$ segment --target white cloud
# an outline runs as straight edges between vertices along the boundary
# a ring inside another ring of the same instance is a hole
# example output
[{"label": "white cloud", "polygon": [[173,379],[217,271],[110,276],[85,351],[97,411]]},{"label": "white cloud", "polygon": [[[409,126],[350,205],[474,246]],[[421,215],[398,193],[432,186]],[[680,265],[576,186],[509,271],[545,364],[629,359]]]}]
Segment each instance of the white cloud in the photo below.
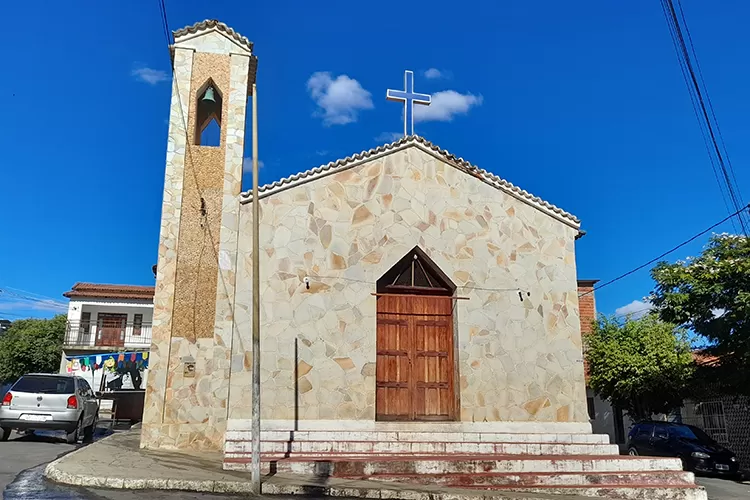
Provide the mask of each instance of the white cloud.
[{"label": "white cloud", "polygon": [[403,132],[384,132],[375,137],[375,141],[380,142],[384,142],[388,143],[396,141],[404,136]]},{"label": "white cloud", "polygon": [[316,155],[321,156],[326,156],[330,153],[329,152],[328,150],[319,150],[315,152]]},{"label": "white cloud", "polygon": [[373,108],[371,93],[364,89],[357,80],[351,78],[346,75],[340,75],[333,78],[330,72],[316,72],[308,80],[307,87],[312,98],[320,108],[315,115],[323,117],[323,122],[326,126],[352,123],[357,121],[359,111]]},{"label": "white cloud", "polygon": [[628,316],[633,319],[638,319],[644,316],[653,306],[649,303],[644,301],[639,300],[635,300],[630,303],[626,305],[620,307],[615,310],[615,315],[619,317],[620,316]]},{"label": "white cloud", "polygon": [[481,105],[483,101],[482,95],[477,96],[469,93],[465,94],[461,94],[453,90],[447,90],[433,94],[430,106],[415,106],[414,111],[414,118],[415,122],[435,121],[451,121],[456,115],[465,114],[473,107]]},{"label": "white cloud", "polygon": [[166,71],[160,70],[155,69],[147,67],[141,67],[133,70],[130,75],[141,81],[147,83],[151,85],[155,85],[161,82],[166,81],[170,78]]},{"label": "white cloud", "polygon": [[[252,171],[252,157],[246,157],[244,158],[243,159],[243,172],[246,173],[251,173]],[[264,167],[264,162],[261,160],[258,161],[258,166],[259,170]]]},{"label": "white cloud", "polygon": [[431,68],[425,71],[424,72],[424,76],[428,79],[439,79],[444,77],[445,75],[439,70],[435,68]]}]

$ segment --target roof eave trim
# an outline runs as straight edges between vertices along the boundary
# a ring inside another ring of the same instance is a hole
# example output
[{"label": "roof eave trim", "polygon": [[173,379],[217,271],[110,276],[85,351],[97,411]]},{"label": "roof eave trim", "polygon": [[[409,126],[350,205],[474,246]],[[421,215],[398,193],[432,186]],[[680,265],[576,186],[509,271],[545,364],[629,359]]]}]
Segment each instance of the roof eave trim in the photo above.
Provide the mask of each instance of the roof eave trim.
[{"label": "roof eave trim", "polygon": [[[439,148],[430,147],[414,137],[410,137],[370,150],[375,152],[368,155],[369,150],[357,154],[363,157],[355,159],[345,158],[288,177],[262,187],[259,193],[259,199],[265,198],[309,182],[356,167],[362,164],[405,149],[414,145],[424,152],[439,160],[450,164],[455,168],[484,182],[525,204],[542,212],[578,231],[576,240],[586,233],[580,229],[580,220],[558,208],[550,208],[523,195],[524,191],[529,196],[534,196],[491,173],[465,162],[461,163],[450,158],[448,154],[443,154]],[[240,204],[252,203],[252,196],[249,190],[240,194]],[[518,193],[515,189],[522,191]]]}]

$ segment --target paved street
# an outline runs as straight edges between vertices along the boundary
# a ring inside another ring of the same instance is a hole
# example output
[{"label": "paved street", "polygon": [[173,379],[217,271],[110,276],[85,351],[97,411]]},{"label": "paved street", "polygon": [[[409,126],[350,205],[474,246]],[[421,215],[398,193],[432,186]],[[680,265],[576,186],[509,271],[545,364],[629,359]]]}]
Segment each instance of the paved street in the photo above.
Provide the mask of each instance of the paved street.
[{"label": "paved street", "polygon": [[[43,478],[44,467],[49,462],[64,454],[74,450],[77,446],[65,444],[61,434],[51,433],[40,433],[36,435],[26,436],[13,434],[8,442],[0,442],[0,491],[4,490],[3,499],[8,500],[135,500],[146,497],[150,500],[225,500],[247,498],[240,496],[179,492],[149,491],[108,490],[89,488],[77,488],[53,484]],[[727,500],[750,499],[750,485],[719,478],[698,478],[697,482],[707,489],[709,500]],[[98,432],[97,438],[104,436],[104,432]],[[277,500],[283,500],[283,497],[273,497]]]},{"label": "paved street", "polygon": [[721,478],[715,478],[699,477],[695,479],[697,483],[706,488],[708,494],[709,500],[729,500],[750,499],[750,484],[745,484]]},{"label": "paved street", "polygon": [[42,435],[24,436],[14,433],[8,442],[0,442],[0,491],[4,490],[22,471],[53,460],[60,456],[73,450],[76,446],[65,444],[61,433],[58,438],[53,432]]}]

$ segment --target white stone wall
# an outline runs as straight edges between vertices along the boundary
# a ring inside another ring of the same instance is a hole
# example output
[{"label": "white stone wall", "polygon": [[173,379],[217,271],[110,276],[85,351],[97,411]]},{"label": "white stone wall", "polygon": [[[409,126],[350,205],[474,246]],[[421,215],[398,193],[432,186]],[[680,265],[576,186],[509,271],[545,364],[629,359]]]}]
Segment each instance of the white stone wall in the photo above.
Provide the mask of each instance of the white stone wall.
[{"label": "white stone wall", "polygon": [[217,282],[215,328],[214,333],[222,345],[231,345],[234,322],[235,271],[237,258],[239,219],[239,195],[241,187],[244,151],[245,126],[247,99],[249,56],[232,54],[230,61],[230,87],[228,92],[229,108],[233,111],[225,118],[226,138],[225,170],[218,258],[219,264]]},{"label": "white stone wall", "polygon": [[221,54],[249,54],[248,49],[243,47],[236,43],[226,36],[218,32],[206,32],[195,35],[188,35],[176,38],[176,47],[187,49],[192,49],[198,52]]},{"label": "white stone wall", "polygon": [[[451,165],[416,144],[350,168],[261,198],[260,254],[261,282],[262,418],[280,420],[375,420],[376,300],[372,295],[376,280],[416,245],[423,249],[458,286],[458,295],[470,298],[455,303],[458,380],[462,422],[536,421],[588,423],[580,339],[574,241],[577,229]],[[241,206],[235,316],[237,324],[233,346],[229,419],[250,418],[251,250],[252,203]],[[518,289],[531,293],[520,301]],[[302,281],[309,275],[310,289]]]},{"label": "white stone wall", "polygon": [[160,438],[160,425],[164,419],[164,404],[166,396],[172,316],[177,264],[177,254],[181,209],[187,138],[187,133],[185,123],[188,117],[193,60],[193,51],[188,49],[174,48],[174,74],[167,147],[166,163],[154,304],[152,335],[153,336],[149,364],[152,375],[148,381],[144,405],[144,430],[141,446],[147,446],[157,444]]}]

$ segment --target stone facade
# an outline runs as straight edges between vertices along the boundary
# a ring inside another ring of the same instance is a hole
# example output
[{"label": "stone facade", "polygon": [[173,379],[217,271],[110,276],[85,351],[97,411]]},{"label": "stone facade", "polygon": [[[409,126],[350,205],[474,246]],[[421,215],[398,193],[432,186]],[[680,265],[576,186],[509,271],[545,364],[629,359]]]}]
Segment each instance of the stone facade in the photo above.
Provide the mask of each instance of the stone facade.
[{"label": "stone facade", "polygon": [[[580,234],[578,219],[415,136],[261,187],[261,358],[262,416],[267,428],[299,421],[312,428],[393,428],[403,424],[375,423],[376,349],[376,281],[415,246],[421,248],[458,287],[454,308],[455,379],[459,409],[455,426],[479,425],[495,432],[588,432],[575,261],[575,240]],[[141,446],[153,448],[222,449],[226,428],[244,428],[251,416],[251,232],[253,200],[240,192],[248,91],[255,79],[256,60],[249,41],[220,22],[208,21],[175,32],[173,90],[155,299],[153,341]],[[220,146],[196,146],[196,104],[209,79],[223,98]]]},{"label": "stone facade", "polygon": [[[461,422],[532,422],[587,423],[577,290],[574,241],[579,234],[577,220],[561,216],[458,166],[419,138],[399,141],[392,149],[348,166],[304,178],[304,174],[273,186],[260,195],[262,218],[260,222],[262,418],[272,421],[373,421],[375,417],[376,311],[375,281],[417,245],[458,285],[458,295],[470,299],[455,301],[455,342],[458,347],[458,386]],[[252,203],[246,196],[241,209],[236,305],[237,328],[232,355],[229,420],[251,418],[250,377],[251,243]]]},{"label": "stone facade", "polygon": [[[199,23],[197,30],[175,32],[173,90],[155,297],[154,328],[151,356],[151,373],[147,386],[141,446],[154,448],[220,449],[226,425],[232,321],[234,274],[244,141],[244,129],[249,81],[255,66],[250,43],[238,43],[239,38],[213,24]],[[196,145],[196,110],[198,100],[209,81],[222,97],[220,145],[216,147]]]}]

